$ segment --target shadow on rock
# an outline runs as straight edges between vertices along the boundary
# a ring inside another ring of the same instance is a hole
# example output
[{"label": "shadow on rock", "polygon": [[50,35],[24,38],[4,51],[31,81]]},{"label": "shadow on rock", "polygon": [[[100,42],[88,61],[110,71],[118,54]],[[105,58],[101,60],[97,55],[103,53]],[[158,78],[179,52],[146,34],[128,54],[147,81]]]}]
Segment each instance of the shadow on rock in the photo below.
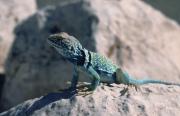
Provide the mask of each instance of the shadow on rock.
[{"label": "shadow on rock", "polygon": [[38,100],[33,103],[25,112],[27,116],[31,115],[34,111],[38,110],[48,105],[49,105],[49,104],[62,99],[68,99],[73,97],[77,93],[76,90],[71,90],[73,91],[65,91],[61,93],[49,93],[48,95],[44,96]]},{"label": "shadow on rock", "polygon": [[[0,98],[1,98],[3,86],[5,81],[5,74],[0,74]],[[1,105],[1,100],[0,103],[0,112],[4,111],[3,110],[2,106]]]}]

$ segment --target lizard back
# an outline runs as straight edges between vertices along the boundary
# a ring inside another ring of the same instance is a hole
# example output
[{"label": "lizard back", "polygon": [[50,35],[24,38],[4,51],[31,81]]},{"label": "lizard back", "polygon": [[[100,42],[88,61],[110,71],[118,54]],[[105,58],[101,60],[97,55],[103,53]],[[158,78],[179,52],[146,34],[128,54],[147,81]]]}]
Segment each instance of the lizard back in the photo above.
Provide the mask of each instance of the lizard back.
[{"label": "lizard back", "polygon": [[91,56],[91,59],[90,64],[97,72],[100,76],[101,77],[101,81],[110,83],[114,83],[114,79],[112,77],[116,76],[115,75],[116,70],[118,67],[111,61],[107,58],[99,54],[92,52],[90,52]]}]

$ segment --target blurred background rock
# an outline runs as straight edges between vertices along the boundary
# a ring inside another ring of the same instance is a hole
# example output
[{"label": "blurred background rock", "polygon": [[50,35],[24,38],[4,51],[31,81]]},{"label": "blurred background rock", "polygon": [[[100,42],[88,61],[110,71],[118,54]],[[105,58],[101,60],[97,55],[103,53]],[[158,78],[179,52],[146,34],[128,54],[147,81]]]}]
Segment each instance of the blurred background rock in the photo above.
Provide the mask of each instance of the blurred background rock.
[{"label": "blurred background rock", "polygon": [[[67,87],[66,82],[72,77],[72,65],[66,61],[50,47],[46,43],[46,39],[49,34],[64,31],[69,33],[80,39],[81,43],[87,48],[100,53],[108,57],[117,64],[120,65],[130,73],[138,78],[151,77],[155,79],[160,79],[180,82],[180,38],[180,30],[179,26],[180,16],[180,8],[178,0],[147,0],[143,1],[135,0],[116,0],[112,1],[98,0],[39,0],[0,0],[0,72],[2,76],[0,76],[1,86],[0,91],[3,87],[3,91],[0,104],[1,104],[1,111],[9,108],[25,100],[40,96],[46,93],[57,90],[61,88]],[[85,74],[81,78],[82,81],[86,80]],[[4,88],[3,85],[3,81],[5,76],[5,80]]]},{"label": "blurred background rock", "polygon": [[[15,27],[29,16],[36,12],[36,2],[33,0],[25,0],[27,1],[21,0],[0,0],[0,92],[1,92],[3,85],[5,78],[5,73],[4,66],[10,50],[13,43],[15,37],[13,31]],[[0,106],[0,112],[2,109],[2,105],[1,105]],[[0,101],[0,105],[1,103]],[[1,93],[0,94],[1,96]]]},{"label": "blurred background rock", "polygon": [[158,10],[167,16],[167,17],[172,19],[178,22],[179,24],[180,22],[180,12],[179,14],[180,8],[180,1],[178,0],[170,0],[172,1],[168,0],[144,0],[145,2],[152,6],[156,9]]}]

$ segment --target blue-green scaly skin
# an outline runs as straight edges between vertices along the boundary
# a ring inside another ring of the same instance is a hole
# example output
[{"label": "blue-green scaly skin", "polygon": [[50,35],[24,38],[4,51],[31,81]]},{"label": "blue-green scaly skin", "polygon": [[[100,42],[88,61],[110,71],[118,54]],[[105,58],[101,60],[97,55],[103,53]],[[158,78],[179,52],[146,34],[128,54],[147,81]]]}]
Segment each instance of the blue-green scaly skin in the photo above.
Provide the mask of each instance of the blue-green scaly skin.
[{"label": "blue-green scaly skin", "polygon": [[133,78],[127,73],[122,71],[117,65],[113,64],[110,60],[103,56],[97,53],[92,52],[87,50],[88,49],[83,48],[79,41],[74,37],[69,35],[66,33],[63,32],[61,33],[50,35],[50,36],[47,40],[48,43],[58,51],[61,55],[72,63],[74,64],[74,69],[73,78],[71,84],[71,88],[75,88],[77,84],[79,75],[78,72],[79,69],[84,71],[91,75],[91,81],[92,79],[91,86],[90,90],[95,90],[97,86],[98,86],[100,82],[113,83],[120,83],[128,85],[135,85],[133,86],[140,85],[150,83],[164,84],[169,85],[176,85],[180,86],[180,84],[176,83],[166,82],[158,80],[137,80]]},{"label": "blue-green scaly skin", "polygon": [[117,66],[110,61],[110,60],[103,56],[97,53],[91,52],[90,51],[91,57],[90,65],[94,68],[93,69],[99,74],[100,78],[101,83],[102,82],[111,83],[115,83],[115,79],[114,81],[115,77],[116,79],[115,75],[116,77],[115,73],[118,67],[119,66]]},{"label": "blue-green scaly skin", "polygon": [[124,76],[125,82],[124,83],[128,84],[137,85],[141,85],[150,83],[154,84],[152,83],[156,84],[160,84],[171,85],[175,85],[180,86],[180,84],[178,83],[168,82],[160,80],[156,80],[144,79],[138,80],[131,77],[128,73],[124,72]]}]

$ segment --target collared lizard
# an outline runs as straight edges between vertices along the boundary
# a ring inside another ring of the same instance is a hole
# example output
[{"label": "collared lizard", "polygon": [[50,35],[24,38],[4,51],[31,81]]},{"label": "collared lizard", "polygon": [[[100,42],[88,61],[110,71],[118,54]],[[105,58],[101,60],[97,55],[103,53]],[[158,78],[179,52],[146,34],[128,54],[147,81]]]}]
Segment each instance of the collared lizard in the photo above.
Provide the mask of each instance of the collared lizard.
[{"label": "collared lizard", "polygon": [[76,88],[76,86],[78,82],[78,78],[79,76],[78,71],[79,69],[84,71],[88,73],[91,77],[92,82],[89,88],[89,90],[95,90],[97,86],[98,86],[100,82],[104,82],[109,84],[116,83],[120,84],[120,83],[128,85],[131,85],[135,87],[139,85],[150,83],[162,84],[169,85],[176,85],[180,86],[180,84],[176,83],[167,82],[159,80],[150,80],[146,79],[140,80],[135,79],[132,77],[126,72],[122,71],[122,69],[116,65],[111,62],[110,60],[103,56],[97,53],[92,52],[82,47],[81,43],[73,36],[70,35],[64,32],[60,32],[62,33],[53,34],[48,37],[47,42],[52,46],[66,59],[71,62],[74,66],[74,70],[73,77],[71,83],[71,88]]}]

